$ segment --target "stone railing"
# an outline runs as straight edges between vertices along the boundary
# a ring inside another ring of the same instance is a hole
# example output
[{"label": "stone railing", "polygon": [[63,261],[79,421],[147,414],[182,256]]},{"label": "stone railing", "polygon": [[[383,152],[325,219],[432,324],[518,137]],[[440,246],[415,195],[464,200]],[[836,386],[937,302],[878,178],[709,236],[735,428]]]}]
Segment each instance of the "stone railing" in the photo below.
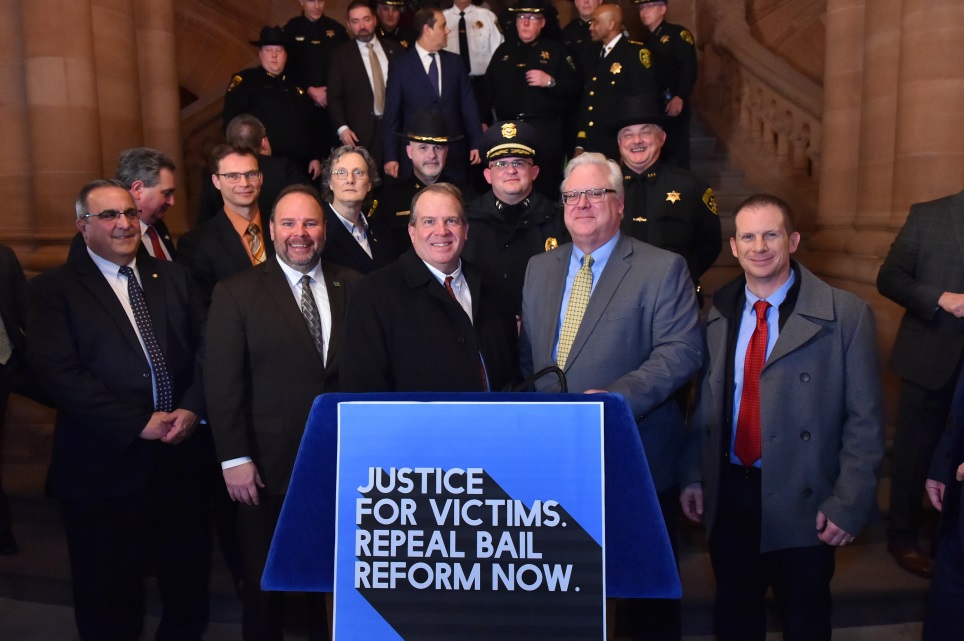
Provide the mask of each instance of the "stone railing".
[{"label": "stone railing", "polygon": [[724,0],[710,0],[704,4],[700,19],[702,47],[699,85],[697,89],[698,109],[704,120],[725,145],[734,163],[746,172],[749,181],[792,202],[802,222],[815,220],[817,205],[817,186],[819,175],[823,89],[766,48],[753,37],[746,22],[743,4]]}]

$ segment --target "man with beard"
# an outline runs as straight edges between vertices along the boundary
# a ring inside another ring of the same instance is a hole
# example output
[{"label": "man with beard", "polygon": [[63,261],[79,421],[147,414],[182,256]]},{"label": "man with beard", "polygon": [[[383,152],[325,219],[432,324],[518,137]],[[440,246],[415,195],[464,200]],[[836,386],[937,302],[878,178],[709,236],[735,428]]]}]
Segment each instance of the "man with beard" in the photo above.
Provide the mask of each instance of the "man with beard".
[{"label": "man with beard", "polygon": [[[239,503],[238,533],[243,553],[244,568],[242,629],[245,641],[281,639],[283,593],[261,591],[260,579],[313,399],[319,394],[338,390],[338,359],[348,297],[358,274],[320,261],[326,238],[324,214],[318,193],[310,186],[298,185],[283,190],[272,212],[270,230],[276,255],[254,268],[227,279],[216,286],[210,310],[205,375],[210,423],[229,496]],[[307,595],[309,640],[328,639],[325,607],[319,594]]]}]

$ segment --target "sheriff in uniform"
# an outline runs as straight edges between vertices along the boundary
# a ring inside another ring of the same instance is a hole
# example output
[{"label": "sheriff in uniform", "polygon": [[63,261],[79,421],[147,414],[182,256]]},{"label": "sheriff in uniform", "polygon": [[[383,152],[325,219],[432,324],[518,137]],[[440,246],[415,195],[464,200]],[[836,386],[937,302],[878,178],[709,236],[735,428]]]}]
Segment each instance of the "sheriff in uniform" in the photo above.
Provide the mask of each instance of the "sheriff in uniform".
[{"label": "sheriff in uniform", "polygon": [[466,213],[471,231],[462,254],[463,258],[496,276],[511,295],[517,313],[521,311],[522,293],[526,268],[531,257],[554,249],[569,240],[560,205],[533,190],[533,181],[542,168],[535,164],[537,153],[535,142],[539,135],[528,123],[510,121],[493,124],[482,137],[482,148],[487,164],[485,178],[492,186],[492,190],[466,204]]},{"label": "sheriff in uniform", "polygon": [[376,13],[378,25],[376,29],[376,35],[381,40],[390,40],[398,43],[405,49],[411,48],[417,37],[412,29],[401,25],[401,12],[406,8],[406,4],[401,0],[378,0],[376,7]]},{"label": "sheriff in uniform", "polygon": [[533,126],[538,133],[541,171],[535,189],[550,198],[556,198],[561,181],[565,153],[564,138],[566,109],[580,92],[580,81],[571,55],[561,43],[546,38],[541,34],[546,23],[545,16],[546,0],[521,0],[509,10],[516,16],[516,36],[511,36],[495,51],[486,73],[486,83],[498,120],[524,121]]},{"label": "sheriff in uniform", "polygon": [[303,171],[310,171],[309,166],[317,161],[318,171],[323,152],[321,133],[313,111],[312,102],[301,87],[295,84],[285,72],[287,39],[281,27],[263,27],[259,40],[250,42],[260,49],[261,66],[242,70],[233,76],[225,94],[223,111],[224,127],[236,116],[246,113],[253,115],[263,123],[272,148],[272,155],[289,158],[295,161]]},{"label": "sheriff in uniform", "polygon": [[639,6],[640,20],[650,33],[644,40],[645,45],[651,52],[662,105],[670,119],[666,122],[667,142],[662,154],[663,160],[688,169],[690,159],[689,148],[690,96],[695,86],[698,73],[697,56],[693,34],[683,26],[666,22],[664,18],[667,6],[666,0],[633,0]]},{"label": "sheriff in uniform", "polygon": [[658,97],[656,79],[649,50],[640,43],[628,40],[622,33],[622,14],[618,5],[604,3],[594,10],[590,26],[593,40],[602,44],[602,50],[584,88],[577,134],[577,149],[600,152],[611,158],[615,158],[617,150],[612,136],[606,134],[605,125],[618,117],[621,103],[630,96],[640,95],[656,104]]},{"label": "sheriff in uniform", "polygon": [[721,228],[713,190],[704,182],[689,172],[663,162],[660,157],[667,135],[662,128],[668,117],[648,110],[650,105],[639,97],[626,101],[622,117],[608,124],[607,129],[617,140],[620,152],[620,165],[623,172],[626,205],[620,231],[651,245],[680,254],[685,258],[693,281],[698,286],[700,276],[714,263],[722,248]]}]

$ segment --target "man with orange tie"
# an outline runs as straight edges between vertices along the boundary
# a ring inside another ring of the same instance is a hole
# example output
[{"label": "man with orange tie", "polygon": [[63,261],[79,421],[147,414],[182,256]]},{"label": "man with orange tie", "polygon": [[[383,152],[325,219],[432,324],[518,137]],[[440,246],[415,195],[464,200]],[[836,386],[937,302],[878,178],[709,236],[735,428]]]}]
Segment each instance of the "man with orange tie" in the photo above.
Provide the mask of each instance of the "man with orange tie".
[{"label": "man with orange tie", "polygon": [[710,556],[716,578],[715,631],[720,641],[763,641],[766,636],[765,596],[772,587],[787,641],[828,641],[831,637],[831,580],[834,573],[836,547],[850,544],[876,511],[877,469],[883,456],[883,416],[873,313],[866,303],[852,294],[830,287],[789,257],[799,245],[788,204],[772,195],[756,195],[737,207],[731,249],[745,273],[715,293],[706,323],[708,358],[690,434],[692,440],[680,472],[685,486],[680,497],[684,513],[693,522],[703,521],[708,531]]},{"label": "man with orange tie", "polygon": [[201,291],[206,305],[210,304],[212,291],[217,283],[227,277],[263,262],[274,254],[274,249],[270,242],[266,242],[265,228],[258,204],[262,178],[255,152],[248,147],[221,145],[212,150],[212,182],[221,192],[224,202],[223,210],[183,236],[180,241],[180,260],[189,267]]},{"label": "man with orange tie", "polygon": [[[173,260],[176,256],[175,246],[163,218],[167,211],[175,203],[175,164],[167,155],[155,149],[144,147],[125,149],[120,154],[115,176],[129,191],[139,212],[142,247],[138,248],[142,255],[149,255],[160,260]],[[86,251],[86,245],[82,236],[79,232],[72,240],[68,258],[72,259]]]}]

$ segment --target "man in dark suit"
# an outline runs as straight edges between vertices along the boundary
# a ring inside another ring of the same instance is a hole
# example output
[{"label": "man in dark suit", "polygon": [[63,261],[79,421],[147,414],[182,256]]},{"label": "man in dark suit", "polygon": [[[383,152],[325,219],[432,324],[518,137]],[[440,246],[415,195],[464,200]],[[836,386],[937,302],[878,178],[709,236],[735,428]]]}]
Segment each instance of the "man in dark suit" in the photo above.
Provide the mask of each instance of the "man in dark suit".
[{"label": "man in dark suit", "polygon": [[944,641],[959,636],[964,627],[964,609],[960,608],[964,600],[964,513],[962,486],[964,479],[964,377],[959,375],[948,428],[935,454],[926,485],[927,491],[932,504],[941,514],[936,543],[935,567],[927,609],[924,619],[922,641]]},{"label": "man in dark suit", "polygon": [[414,199],[409,229],[413,247],[395,263],[366,277],[356,288],[346,316],[345,351],[353,356],[342,363],[342,390],[348,392],[399,391],[477,391],[498,390],[517,381],[517,335],[514,308],[499,284],[493,282],[459,259],[469,230],[459,189],[445,182],[424,188]]},{"label": "man in dark suit", "polygon": [[189,273],[182,266],[138,254],[140,239],[134,202],[123,183],[100,179],[83,187],[77,200],[77,226],[87,243],[87,253],[30,281],[28,288],[28,362],[57,411],[48,484],[53,495],[59,498],[70,558],[76,623],[82,640],[139,640],[144,612],[143,560],[152,556],[161,594],[162,614],[156,640],[201,640],[208,618],[210,433],[197,426],[205,411],[201,374],[204,310]]},{"label": "man in dark suit", "polygon": [[255,152],[247,147],[220,145],[212,151],[212,182],[221,192],[225,206],[217,215],[184,235],[180,240],[179,260],[190,269],[200,289],[205,305],[209,305],[214,287],[220,280],[265,261],[273,256],[274,246],[265,240],[263,218],[258,205],[262,177]]},{"label": "man in dark suit", "polygon": [[[238,533],[243,553],[244,579],[242,590],[244,640],[280,640],[282,636],[282,594],[261,592],[260,579],[312,402],[317,395],[338,390],[339,362],[347,301],[358,274],[319,261],[327,238],[320,197],[312,187],[297,185],[283,191],[271,217],[271,235],[276,251],[274,258],[217,284],[211,306],[205,370],[210,421],[226,486],[232,499],[239,502]],[[309,599],[309,639],[327,639],[327,626],[322,603]]]},{"label": "man in dark suit", "polygon": [[883,457],[883,414],[873,314],[868,304],[848,292],[832,288],[790,258],[800,242],[787,204],[774,196],[758,195],[745,200],[736,211],[731,249],[745,273],[716,293],[707,321],[708,361],[692,426],[690,456],[683,468],[684,492],[680,495],[685,515],[694,522],[703,521],[708,531],[710,556],[717,583],[715,626],[719,641],[763,641],[766,637],[766,591],[772,588],[783,625],[783,638],[789,641],[829,641],[831,637],[831,580],[835,570],[835,547],[850,544],[876,512],[877,469]]},{"label": "man in dark suit", "polygon": [[[684,438],[683,416],[673,394],[700,368],[703,354],[696,299],[683,258],[619,234],[623,205],[622,177],[616,164],[595,153],[586,153],[569,162],[563,183],[564,221],[573,242],[531,258],[526,272],[523,294],[520,360],[523,378],[555,363],[564,370],[571,393],[606,391],[623,395],[635,417],[670,538],[675,550],[678,510],[677,465]],[[679,602],[632,602],[633,614],[646,609],[646,622],[634,625],[635,638],[679,638],[681,631]],[[538,391],[559,392],[558,381],[544,377],[535,383]]]},{"label": "man in dark suit", "polygon": [[902,568],[927,578],[933,570],[931,560],[919,549],[918,534],[922,514],[921,493],[932,455],[946,423],[955,385],[964,361],[964,191],[955,195],[912,206],[909,214],[878,274],[877,286],[880,293],[906,308],[895,342],[890,363],[892,368],[902,379],[892,463],[888,539],[888,549]]},{"label": "man in dark suit", "polygon": [[468,165],[480,163],[479,142],[482,131],[478,110],[469,79],[459,56],[443,49],[447,41],[449,30],[441,10],[434,8],[424,8],[416,13],[413,25],[419,35],[414,47],[392,60],[392,72],[388,77],[385,112],[385,144],[384,149],[385,173],[395,178],[407,176],[411,168],[407,165],[400,170],[400,143],[396,136],[417,110],[433,106],[440,109],[453,135],[464,135],[466,139],[452,142],[444,179],[459,184],[466,184]]},{"label": "man in dark suit", "polygon": [[[167,211],[175,203],[175,165],[167,155],[155,149],[144,147],[123,150],[119,157],[115,176],[129,191],[135,202],[135,207],[139,212],[142,248],[141,253],[162,260],[174,260],[177,255],[174,243],[163,218]],[[72,259],[86,252],[86,246],[82,234],[77,233],[72,240],[67,259]]]},{"label": "man in dark suit", "polygon": [[[234,146],[248,147],[256,151],[259,170],[262,174],[258,200],[259,211],[270,212],[276,198],[285,187],[294,184],[308,184],[310,180],[306,172],[289,158],[272,155],[271,145],[264,127],[260,120],[250,114],[241,114],[230,121],[225,132],[226,144]],[[210,168],[203,171],[202,187],[198,211],[194,227],[216,216],[224,208],[224,200],[220,191],[210,178]]]},{"label": "man in dark suit", "polygon": [[354,40],[335,48],[328,76],[328,90],[329,112],[333,125],[342,144],[351,147],[359,145],[369,150],[379,168],[383,165],[381,161],[384,142],[383,120],[385,107],[386,78],[388,77],[392,58],[405,49],[395,41],[379,39],[375,34],[376,22],[371,5],[365,0],[353,0],[348,7],[348,28]]}]

